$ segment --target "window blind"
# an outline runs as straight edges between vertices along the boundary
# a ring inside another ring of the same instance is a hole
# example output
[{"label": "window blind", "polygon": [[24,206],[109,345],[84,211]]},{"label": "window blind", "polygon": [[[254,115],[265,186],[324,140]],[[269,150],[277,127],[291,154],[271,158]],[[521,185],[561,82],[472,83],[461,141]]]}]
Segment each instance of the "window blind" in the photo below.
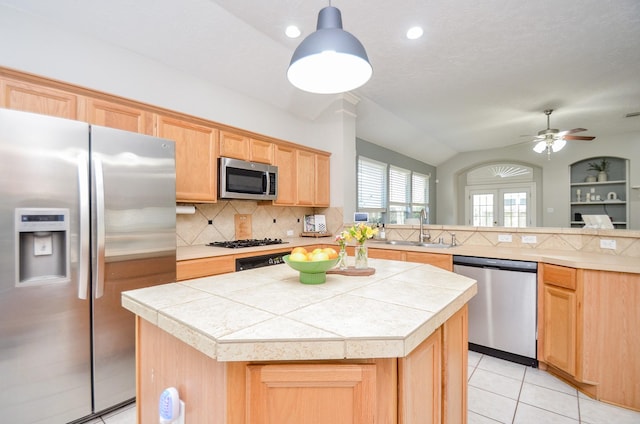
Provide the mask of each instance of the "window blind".
[{"label": "window blind", "polygon": [[357,196],[358,210],[381,211],[386,211],[386,174],[387,164],[363,157],[358,157],[358,170],[357,174],[358,184],[358,191]]}]

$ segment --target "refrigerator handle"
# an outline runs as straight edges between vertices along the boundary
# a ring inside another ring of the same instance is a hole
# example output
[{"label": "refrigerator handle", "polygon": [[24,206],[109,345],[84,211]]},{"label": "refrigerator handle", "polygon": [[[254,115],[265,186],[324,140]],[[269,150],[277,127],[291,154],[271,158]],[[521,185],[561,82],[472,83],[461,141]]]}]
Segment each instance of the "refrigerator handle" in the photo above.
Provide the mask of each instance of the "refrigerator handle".
[{"label": "refrigerator handle", "polygon": [[96,202],[96,262],[94,270],[95,272],[95,299],[102,297],[104,293],[104,275],[105,253],[105,204],[104,181],[103,165],[100,157],[94,157],[95,194]]},{"label": "refrigerator handle", "polygon": [[80,243],[78,273],[78,299],[87,299],[88,295],[89,273],[90,263],[89,265],[90,248],[89,243],[90,221],[89,188],[89,177],[88,170],[89,166],[87,153],[81,153],[78,158],[78,177],[79,199],[79,237]]}]

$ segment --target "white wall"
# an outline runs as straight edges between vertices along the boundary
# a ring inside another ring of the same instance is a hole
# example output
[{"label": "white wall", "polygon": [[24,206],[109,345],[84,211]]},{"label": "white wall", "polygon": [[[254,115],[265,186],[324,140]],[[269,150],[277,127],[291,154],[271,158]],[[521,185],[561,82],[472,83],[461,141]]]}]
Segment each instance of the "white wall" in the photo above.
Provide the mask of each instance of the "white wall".
[{"label": "white wall", "polygon": [[[636,132],[609,136],[598,134],[594,142],[569,141],[564,149],[551,155],[551,160],[547,160],[546,154],[538,154],[532,151],[532,145],[522,144],[506,148],[478,151],[459,154],[437,167],[437,199],[438,223],[451,225],[463,223],[457,219],[460,215],[460,208],[464,206],[464,200],[457,184],[457,176],[462,172],[479,164],[497,161],[513,161],[540,166],[542,170],[542,185],[538,191],[538,200],[542,202],[542,216],[538,216],[537,226],[554,227],[569,227],[569,185],[570,181],[569,164],[591,157],[608,156],[624,157],[630,160],[630,186],[640,186],[640,133]],[[631,189],[630,194],[630,206],[629,229],[640,229],[640,189]],[[554,212],[547,212],[550,207]]]},{"label": "white wall", "polygon": [[[332,152],[332,162],[341,163],[345,144],[352,144],[355,151],[355,134],[345,136],[343,119],[339,117],[314,121],[304,120],[270,105],[195,77],[146,58],[127,50],[112,46],[99,40],[81,36],[70,29],[61,28],[5,6],[0,6],[0,52],[0,65],[139,101],[315,148]],[[343,207],[342,168],[332,165],[331,206]]]}]

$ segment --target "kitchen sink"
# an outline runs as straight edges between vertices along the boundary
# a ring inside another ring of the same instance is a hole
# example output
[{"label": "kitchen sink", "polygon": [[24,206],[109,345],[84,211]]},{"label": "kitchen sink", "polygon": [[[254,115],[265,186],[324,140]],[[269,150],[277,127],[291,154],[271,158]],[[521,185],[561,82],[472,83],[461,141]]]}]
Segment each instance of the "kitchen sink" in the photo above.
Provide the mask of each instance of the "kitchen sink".
[{"label": "kitchen sink", "polygon": [[431,248],[448,248],[453,247],[449,244],[439,243],[428,243],[415,241],[399,240],[389,240],[385,242],[386,244],[395,245],[417,246]]}]

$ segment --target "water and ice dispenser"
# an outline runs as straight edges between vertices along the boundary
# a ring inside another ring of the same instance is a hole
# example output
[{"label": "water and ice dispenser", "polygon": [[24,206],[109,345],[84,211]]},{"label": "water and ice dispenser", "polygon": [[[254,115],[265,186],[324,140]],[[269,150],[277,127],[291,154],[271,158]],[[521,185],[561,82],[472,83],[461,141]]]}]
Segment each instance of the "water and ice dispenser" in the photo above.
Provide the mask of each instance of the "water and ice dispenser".
[{"label": "water and ice dispenser", "polygon": [[70,274],[69,242],[70,236],[69,227],[69,209],[59,208],[17,208],[15,212],[16,252],[16,286],[56,283],[62,283],[70,281]]}]

